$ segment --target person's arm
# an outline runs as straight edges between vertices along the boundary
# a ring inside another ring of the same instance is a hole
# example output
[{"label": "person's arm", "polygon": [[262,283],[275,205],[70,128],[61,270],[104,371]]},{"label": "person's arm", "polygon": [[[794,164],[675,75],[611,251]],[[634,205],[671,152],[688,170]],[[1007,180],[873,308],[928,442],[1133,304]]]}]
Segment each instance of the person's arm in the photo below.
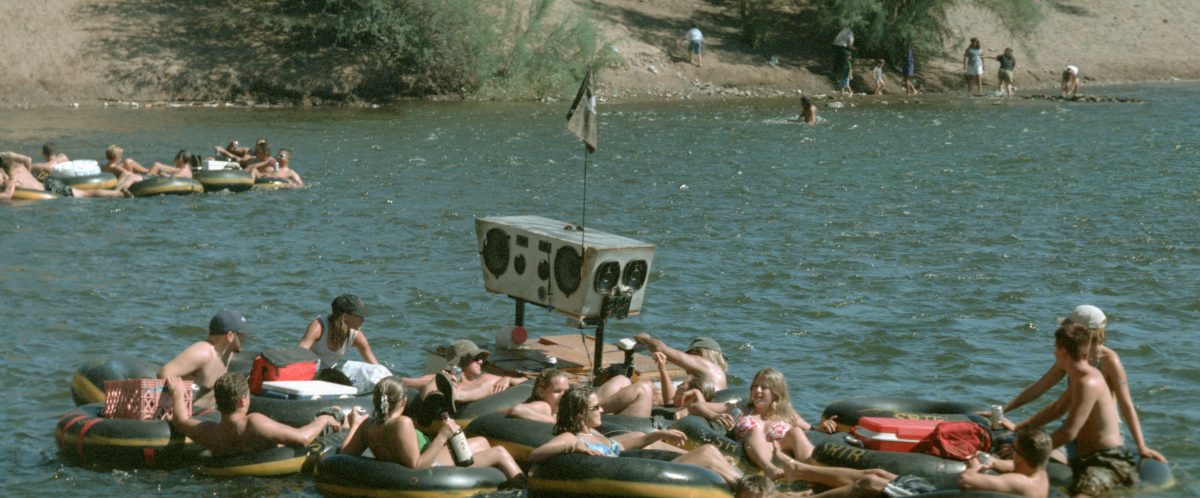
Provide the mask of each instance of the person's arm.
[{"label": "person's arm", "polygon": [[675,387],[671,379],[666,366],[667,362],[667,358],[665,354],[655,351],[654,356],[660,377],[661,394],[664,406],[673,406],[673,402],[675,395]]},{"label": "person's arm", "polygon": [[349,415],[347,420],[348,424],[348,433],[339,449],[339,453],[343,453],[355,455],[361,455],[367,448],[366,435],[367,431],[363,423],[370,418],[359,414],[357,410],[352,410]]},{"label": "person's arm", "polygon": [[296,428],[275,421],[264,415],[257,413],[252,413],[247,416],[248,428],[263,438],[288,446],[299,447],[308,445],[318,436],[325,427],[332,427],[340,431],[340,425],[333,416],[325,414],[320,415],[302,427]]},{"label": "person's arm", "polygon": [[655,431],[650,433],[638,432],[630,432],[614,436],[612,439],[616,441],[621,446],[623,450],[634,450],[643,448],[657,441],[668,441],[676,446],[681,446],[686,442],[687,437],[683,432],[673,429]]},{"label": "person's arm", "polygon": [[2,193],[0,193],[0,199],[12,199],[15,192],[16,185],[16,181],[11,178],[5,178],[4,183],[5,186]]},{"label": "person's arm", "polygon": [[165,379],[165,387],[171,393],[173,413],[170,424],[175,430],[186,436],[191,437],[194,428],[200,424],[198,420],[191,418],[191,414],[187,407],[185,399],[185,388],[181,378],[178,376],[170,376]]},{"label": "person's arm", "polygon": [[678,365],[690,374],[701,373],[706,373],[705,368],[707,361],[700,357],[687,354],[686,352],[670,347],[660,340],[654,338],[647,333],[640,333],[634,339],[646,345],[654,352],[660,352],[664,354],[671,363]]},{"label": "person's arm", "polygon": [[403,417],[397,420],[397,429],[393,434],[393,447],[401,449],[401,464],[418,469],[430,468],[436,461],[441,450],[446,447],[450,437],[457,428],[453,420],[447,421],[425,448],[424,452],[420,452],[417,442],[416,429],[411,419]]},{"label": "person's arm", "polygon": [[546,443],[533,450],[528,457],[529,463],[537,463],[562,454],[575,453],[591,455],[596,455],[597,453],[580,443],[579,437],[571,433],[563,433],[556,436]]},{"label": "person's arm", "polygon": [[1119,409],[1129,428],[1130,433],[1139,453],[1146,458],[1150,458],[1167,463],[1165,457],[1158,452],[1148,447],[1144,439],[1139,419],[1128,384],[1126,372],[1116,352],[1109,349],[1102,362],[1105,372],[1105,378],[1111,389],[1115,392]]},{"label": "person's arm", "polygon": [[1026,427],[1042,427],[1059,418],[1066,412],[1070,402],[1069,397],[1071,390],[1067,390],[1057,399],[1021,423],[1013,425],[1009,427],[1012,423],[1008,422],[1004,425],[1014,432],[1018,431]]},{"label": "person's arm", "polygon": [[304,183],[299,174],[292,170],[288,176],[289,181],[292,181],[296,186],[300,187],[304,187]]},{"label": "person's arm", "polygon": [[1060,381],[1065,374],[1064,370],[1056,365],[1052,365],[1043,375],[1039,380],[1026,388],[1004,406],[1005,413],[1010,413],[1030,402],[1037,399]]},{"label": "person's arm", "polygon": [[980,465],[977,458],[973,457],[967,461],[967,469],[960,475],[959,482],[960,488],[966,491],[978,490],[1004,493],[1019,494],[1023,489],[1019,484],[1023,476],[1016,474],[1008,474],[992,475],[981,473],[987,468]]},{"label": "person's arm", "polygon": [[365,334],[359,329],[355,335],[354,344],[364,361],[371,364],[378,364],[377,360],[373,354]]},{"label": "person's arm", "polygon": [[313,319],[310,323],[299,342],[299,346],[302,348],[309,349],[322,337],[324,329],[320,320],[318,319]]},{"label": "person's arm", "polygon": [[507,410],[507,416],[511,418],[517,418],[552,424],[556,424],[556,417],[550,413],[549,405],[544,402],[535,401],[533,402],[517,404]]}]

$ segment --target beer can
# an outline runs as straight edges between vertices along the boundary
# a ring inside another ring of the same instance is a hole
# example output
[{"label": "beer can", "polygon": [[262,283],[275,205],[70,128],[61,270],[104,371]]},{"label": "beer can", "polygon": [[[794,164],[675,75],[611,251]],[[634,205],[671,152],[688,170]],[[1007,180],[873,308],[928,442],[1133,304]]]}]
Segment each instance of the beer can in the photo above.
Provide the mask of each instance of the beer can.
[{"label": "beer can", "polygon": [[996,430],[1002,427],[1001,421],[1003,420],[1004,416],[1003,410],[1003,406],[999,405],[992,405],[991,410],[990,419],[991,429]]}]

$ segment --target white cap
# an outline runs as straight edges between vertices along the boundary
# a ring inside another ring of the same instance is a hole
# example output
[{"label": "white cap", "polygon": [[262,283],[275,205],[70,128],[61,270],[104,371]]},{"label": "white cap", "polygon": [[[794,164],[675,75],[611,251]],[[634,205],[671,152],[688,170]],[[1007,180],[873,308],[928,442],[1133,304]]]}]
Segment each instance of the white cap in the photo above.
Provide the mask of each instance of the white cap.
[{"label": "white cap", "polygon": [[1079,71],[1078,67],[1074,65],[1067,65],[1065,69],[1075,75],[1078,75]]},{"label": "white cap", "polygon": [[1059,324],[1068,319],[1072,323],[1081,324],[1092,330],[1104,328],[1107,321],[1107,317],[1098,307],[1091,305],[1080,305],[1074,309],[1068,318],[1063,319],[1059,319]]}]

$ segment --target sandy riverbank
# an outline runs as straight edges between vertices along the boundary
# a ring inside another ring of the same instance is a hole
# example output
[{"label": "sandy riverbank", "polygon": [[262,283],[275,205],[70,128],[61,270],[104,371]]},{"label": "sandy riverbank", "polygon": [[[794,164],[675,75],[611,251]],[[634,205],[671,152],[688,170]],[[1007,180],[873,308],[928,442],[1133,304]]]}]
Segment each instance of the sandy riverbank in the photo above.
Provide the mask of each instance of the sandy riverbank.
[{"label": "sandy riverbank", "polygon": [[[207,101],[240,100],[247,77],[235,62],[238,53],[222,43],[187,44],[190,34],[170,30],[169,25],[187,26],[184,3],[143,0],[11,0],[0,3],[0,16],[19,28],[0,32],[0,57],[7,69],[0,73],[0,106],[98,105],[115,101]],[[832,85],[822,66],[827,41],[803,36],[758,52],[741,43],[724,6],[703,0],[597,0],[586,2],[626,63],[621,67],[604,69],[599,77],[601,96],[610,100],[631,100],[754,96],[789,96],[830,92]],[[957,38],[947,48],[945,58],[919,68],[920,84],[928,91],[960,92],[961,53],[965,39],[980,36],[986,52],[1012,46],[1018,59],[1017,86],[1026,91],[1053,88],[1063,65],[1074,64],[1081,67],[1085,85],[1097,84],[1200,79],[1200,60],[1191,53],[1200,36],[1192,27],[1200,24],[1200,5],[1191,0],[1047,0],[1045,20],[1029,39],[1015,39],[984,10],[973,6],[958,7],[950,15]],[[679,39],[693,20],[706,32],[704,67],[691,66]],[[295,78],[295,91],[303,93],[306,88],[337,89],[337,81],[307,75]],[[985,72],[985,83],[995,85],[995,61]],[[889,73],[890,91],[898,91],[899,76]]]}]

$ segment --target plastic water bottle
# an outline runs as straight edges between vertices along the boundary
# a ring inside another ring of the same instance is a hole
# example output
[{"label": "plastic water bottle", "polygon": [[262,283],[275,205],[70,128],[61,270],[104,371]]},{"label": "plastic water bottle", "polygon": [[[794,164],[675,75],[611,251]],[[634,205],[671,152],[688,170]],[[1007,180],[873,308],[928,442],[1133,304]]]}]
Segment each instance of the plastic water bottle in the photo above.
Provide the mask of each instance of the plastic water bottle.
[{"label": "plastic water bottle", "polygon": [[[474,463],[473,459],[473,455],[464,432],[460,428],[450,436],[449,444],[453,459],[457,467],[469,467]],[[442,413],[443,421],[448,423],[451,419],[449,413]]]}]

